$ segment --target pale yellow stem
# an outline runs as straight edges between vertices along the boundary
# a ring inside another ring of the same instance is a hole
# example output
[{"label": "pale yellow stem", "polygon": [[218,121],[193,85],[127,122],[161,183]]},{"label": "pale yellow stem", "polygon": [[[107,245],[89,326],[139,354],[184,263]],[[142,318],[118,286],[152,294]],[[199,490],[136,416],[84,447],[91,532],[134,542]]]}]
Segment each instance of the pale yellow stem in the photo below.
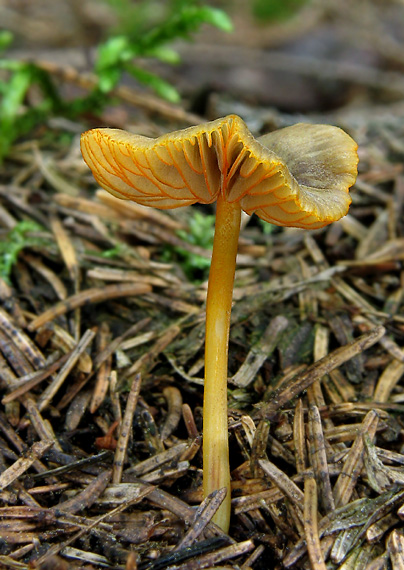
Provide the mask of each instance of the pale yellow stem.
[{"label": "pale yellow stem", "polygon": [[207,296],[206,316],[205,372],[203,426],[203,487],[205,496],[218,489],[225,487],[227,491],[227,496],[213,519],[226,533],[230,523],[230,503],[231,499],[228,436],[227,401],[228,344],[234,279],[241,214],[241,209],[239,203],[228,203],[219,195],[217,206],[215,232]]}]

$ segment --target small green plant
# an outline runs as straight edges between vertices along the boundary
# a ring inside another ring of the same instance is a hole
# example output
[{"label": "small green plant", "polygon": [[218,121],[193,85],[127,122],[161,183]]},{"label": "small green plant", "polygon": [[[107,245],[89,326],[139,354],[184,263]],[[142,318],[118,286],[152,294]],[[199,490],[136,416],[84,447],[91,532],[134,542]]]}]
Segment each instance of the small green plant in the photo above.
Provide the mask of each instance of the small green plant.
[{"label": "small green plant", "polygon": [[[178,102],[180,97],[174,86],[138,64],[140,58],[153,58],[169,64],[178,63],[179,54],[169,46],[172,41],[181,38],[189,39],[205,22],[228,32],[231,28],[230,18],[222,11],[207,5],[203,5],[194,0],[172,0],[166,3],[164,12],[157,10],[158,18],[154,15],[151,19],[150,5],[156,3],[144,1],[133,3],[128,0],[118,0],[116,8],[120,16],[123,31],[109,38],[98,47],[94,70],[97,81],[95,86],[86,96],[68,101],[64,99],[50,74],[33,63],[0,57],[0,163],[7,154],[14,140],[28,133],[37,125],[44,122],[52,115],[66,116],[73,119],[85,111],[100,112],[105,105],[111,103],[110,93],[120,82],[124,74],[129,74],[142,84],[152,89],[160,96],[172,102]],[[34,84],[39,90],[42,100],[35,106],[25,106],[28,92]],[[13,35],[7,31],[1,31],[0,36],[0,53],[5,51],[13,41]],[[132,27],[128,27],[127,21],[132,23]]]},{"label": "small green plant", "polygon": [[208,249],[212,247],[214,235],[214,226],[215,216],[202,214],[201,212],[196,211],[193,215],[189,222],[189,232],[185,230],[178,230],[178,236],[186,242]]},{"label": "small green plant", "polygon": [[[101,91],[108,92],[116,86],[125,72],[130,74],[139,82],[152,88],[162,97],[172,102],[179,102],[180,96],[175,87],[165,81],[158,76],[133,63],[138,58],[153,58],[169,64],[179,63],[179,54],[169,46],[172,41],[181,38],[190,39],[191,35],[197,31],[203,23],[207,23],[225,31],[231,31],[232,25],[228,16],[221,10],[205,5],[199,5],[196,1],[182,0],[172,0],[168,2],[162,15],[155,2],[145,1],[134,4],[127,0],[120,0],[117,5],[112,2],[120,17],[119,27],[125,32],[112,37],[99,47],[95,70],[99,80],[99,87]],[[153,14],[160,14],[161,21],[153,20]],[[152,18],[152,27],[148,28],[147,23]],[[127,21],[132,26],[129,30]]]},{"label": "small green plant", "polygon": [[9,231],[5,239],[0,241],[0,277],[10,285],[10,277],[12,269],[18,259],[19,253],[24,249],[31,247],[43,247],[49,242],[43,238],[28,234],[40,232],[45,230],[40,225],[33,221],[20,221],[13,229]]},{"label": "small green plant", "polygon": [[275,226],[274,225],[270,223],[260,219],[261,218],[258,218],[258,222],[264,235],[271,235],[273,232],[275,228]]},{"label": "small green plant", "polygon": [[[19,136],[30,130],[40,119],[52,110],[56,110],[60,105],[60,99],[47,73],[30,63],[11,59],[0,58],[0,65],[0,102],[0,161],[7,153],[13,141]],[[43,102],[35,109],[29,111],[21,109],[30,87],[35,84],[39,86],[43,96]],[[0,34],[0,52],[5,50],[12,43],[13,35],[3,30]]]},{"label": "small green plant", "polygon": [[[210,258],[201,256],[181,247],[175,246],[166,246],[163,257],[165,261],[172,261],[174,257],[180,261],[183,271],[191,281],[197,282],[207,278],[210,265]],[[191,218],[188,225],[189,230],[178,230],[177,235],[186,242],[206,249],[210,251],[213,244],[215,215],[205,215],[200,212],[196,211]]]}]

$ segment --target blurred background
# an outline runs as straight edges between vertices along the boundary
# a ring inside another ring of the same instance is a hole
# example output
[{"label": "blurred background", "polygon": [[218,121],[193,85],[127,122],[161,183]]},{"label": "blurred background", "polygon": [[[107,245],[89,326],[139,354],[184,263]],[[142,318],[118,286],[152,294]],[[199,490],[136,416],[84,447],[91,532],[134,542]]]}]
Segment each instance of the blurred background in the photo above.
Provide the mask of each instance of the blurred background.
[{"label": "blurred background", "polygon": [[[136,66],[147,73],[154,74],[174,87],[181,98],[176,101],[189,111],[198,114],[215,116],[231,112],[250,115],[254,108],[277,109],[284,113],[326,113],[349,107],[365,114],[370,106],[389,106],[392,114],[402,114],[401,104],[404,94],[404,2],[400,0],[275,0],[188,2],[173,0],[97,0],[0,0],[0,28],[12,33],[13,39],[8,46],[7,57],[51,62],[64,68],[71,66],[80,72],[91,71],[96,64],[97,48],[112,37],[124,37],[135,42],[188,6],[209,6],[224,12],[232,23],[232,31],[224,31],[225,25],[214,26],[206,22],[181,36],[180,31],[157,47],[155,54],[138,51]],[[125,73],[119,81],[144,90],[146,83]],[[65,90],[73,89],[65,80]]]}]

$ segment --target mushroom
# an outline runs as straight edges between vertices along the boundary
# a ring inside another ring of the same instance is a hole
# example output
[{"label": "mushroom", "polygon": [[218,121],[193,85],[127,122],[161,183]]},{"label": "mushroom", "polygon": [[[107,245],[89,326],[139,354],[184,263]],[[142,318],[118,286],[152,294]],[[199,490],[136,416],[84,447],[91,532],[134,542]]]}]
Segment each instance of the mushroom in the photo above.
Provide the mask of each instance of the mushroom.
[{"label": "mushroom", "polygon": [[230,517],[230,481],[227,410],[227,371],[230,318],[241,212],[256,214],[265,221],[278,225],[315,230],[341,218],[348,212],[350,202],[349,189],[356,180],[358,159],[356,143],[341,128],[325,125],[299,124],[279,130],[255,139],[243,121],[235,114],[223,118],[151,139],[120,130],[104,128],[90,130],[81,136],[81,152],[98,183],[114,196],[161,209],[172,209],[197,203],[208,204],[216,202],[216,222],[206,305],[205,371],[203,426],[203,487],[205,496],[217,489],[227,488],[227,496],[213,519],[223,530],[228,531]]}]

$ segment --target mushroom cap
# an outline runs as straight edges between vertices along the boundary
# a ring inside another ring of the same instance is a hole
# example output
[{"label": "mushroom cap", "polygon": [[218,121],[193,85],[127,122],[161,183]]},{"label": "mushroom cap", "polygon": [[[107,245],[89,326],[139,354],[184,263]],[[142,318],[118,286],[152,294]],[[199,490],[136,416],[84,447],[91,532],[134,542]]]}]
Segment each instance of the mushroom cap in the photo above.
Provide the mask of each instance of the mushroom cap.
[{"label": "mushroom cap", "polygon": [[337,127],[325,125],[299,124],[279,130],[255,139],[243,121],[235,114],[211,122],[177,131],[152,139],[121,130],[104,128],[87,131],[81,136],[81,148],[83,156],[100,186],[119,198],[132,200],[140,204],[165,209],[175,208],[199,202],[207,204],[215,201],[221,191],[224,199],[230,202],[239,201],[242,209],[249,214],[255,213],[263,219],[277,225],[313,229],[321,227],[339,219],[347,213],[350,203],[349,188],[354,184],[357,174],[357,145],[350,136]]}]

